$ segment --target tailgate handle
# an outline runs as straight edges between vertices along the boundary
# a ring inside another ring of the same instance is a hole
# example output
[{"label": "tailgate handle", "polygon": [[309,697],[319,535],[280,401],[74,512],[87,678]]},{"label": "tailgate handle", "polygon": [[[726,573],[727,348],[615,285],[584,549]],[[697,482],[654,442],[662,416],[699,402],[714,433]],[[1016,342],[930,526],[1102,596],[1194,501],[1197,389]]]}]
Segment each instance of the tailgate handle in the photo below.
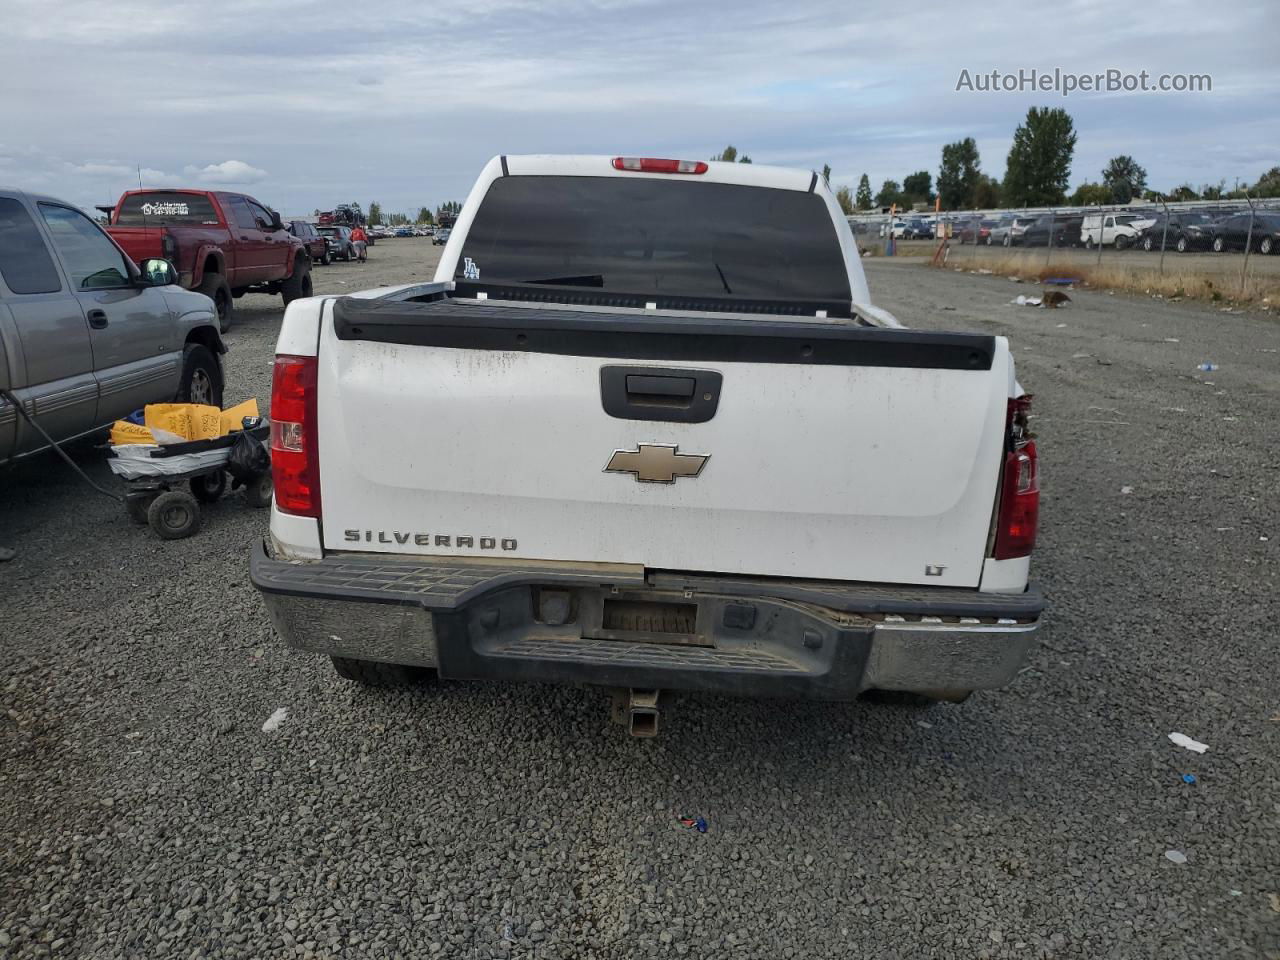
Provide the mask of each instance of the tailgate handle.
[{"label": "tailgate handle", "polygon": [[696,423],[705,422],[713,418],[718,408],[723,378],[719,372],[681,368],[609,365],[601,368],[601,388],[602,406],[607,414],[618,419]]},{"label": "tailgate handle", "polygon": [[663,398],[693,398],[696,379],[689,377],[626,375],[626,390],[629,398],[643,401],[644,397]]}]

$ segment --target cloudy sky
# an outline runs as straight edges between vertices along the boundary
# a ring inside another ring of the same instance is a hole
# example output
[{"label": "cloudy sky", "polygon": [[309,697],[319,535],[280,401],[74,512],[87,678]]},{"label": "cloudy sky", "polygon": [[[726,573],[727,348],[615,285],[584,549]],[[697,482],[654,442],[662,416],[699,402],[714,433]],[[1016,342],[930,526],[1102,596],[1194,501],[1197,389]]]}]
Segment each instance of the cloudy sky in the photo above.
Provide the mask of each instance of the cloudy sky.
[{"label": "cloudy sky", "polygon": [[[1108,156],[1128,152],[1147,168],[1152,187],[1254,179],[1280,161],[1280,5],[1273,0],[1137,3],[1061,0],[1036,11],[1016,0],[985,0],[981,5],[864,1],[783,3],[748,0],[528,0],[290,3],[226,0],[196,6],[169,0],[0,0],[6,45],[0,80],[0,183],[45,191],[84,206],[110,202],[141,177],[146,185],[224,186],[246,191],[285,213],[306,213],[349,200],[407,212],[463,197],[485,159],[497,153],[622,153],[701,158],[732,142],[758,161],[816,169],[829,162],[837,185],[868,173],[874,186],[922,168],[936,175],[942,143],[972,135],[979,143],[984,171],[1001,177],[1013,130],[1030,105],[1063,106],[1072,114],[1079,137],[1071,185],[1097,177]],[[956,92],[960,71],[1018,71],[1210,73],[1210,93],[1053,94]]]}]

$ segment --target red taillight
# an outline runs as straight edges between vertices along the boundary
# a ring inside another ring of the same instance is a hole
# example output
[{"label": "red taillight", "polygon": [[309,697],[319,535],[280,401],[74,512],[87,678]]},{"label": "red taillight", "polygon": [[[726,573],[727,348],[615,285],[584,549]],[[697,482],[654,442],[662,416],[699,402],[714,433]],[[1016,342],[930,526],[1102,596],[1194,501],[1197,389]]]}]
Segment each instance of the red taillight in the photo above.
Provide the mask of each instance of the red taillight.
[{"label": "red taillight", "polygon": [[696,175],[706,173],[709,168],[706,162],[700,161],[639,157],[615,157],[612,162],[614,168],[621,171]]},{"label": "red taillight", "polygon": [[1009,400],[1007,419],[1007,440],[994,550],[994,559],[1002,560],[1028,556],[1034,548],[1037,533],[1039,500],[1039,481],[1036,445],[1028,429],[1027,418],[1031,403],[1031,395],[1026,395]]},{"label": "red taillight", "polygon": [[271,456],[275,506],[283,512],[301,516],[319,518],[321,514],[316,406],[317,357],[278,355],[274,361],[271,402]]}]

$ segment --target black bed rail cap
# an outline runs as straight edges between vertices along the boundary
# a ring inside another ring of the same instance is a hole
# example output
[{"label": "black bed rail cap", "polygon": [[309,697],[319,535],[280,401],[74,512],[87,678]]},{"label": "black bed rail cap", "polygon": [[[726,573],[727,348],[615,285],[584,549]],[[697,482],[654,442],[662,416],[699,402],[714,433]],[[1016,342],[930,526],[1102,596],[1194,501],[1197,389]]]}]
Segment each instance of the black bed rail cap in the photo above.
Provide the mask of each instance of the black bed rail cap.
[{"label": "black bed rail cap", "polygon": [[420,302],[340,298],[334,302],[334,327],[338,340],[461,349],[521,352],[615,359],[859,366],[980,371],[992,368],[996,339],[991,335],[876,328],[840,323],[772,318],[730,319],[537,308],[448,299]]}]

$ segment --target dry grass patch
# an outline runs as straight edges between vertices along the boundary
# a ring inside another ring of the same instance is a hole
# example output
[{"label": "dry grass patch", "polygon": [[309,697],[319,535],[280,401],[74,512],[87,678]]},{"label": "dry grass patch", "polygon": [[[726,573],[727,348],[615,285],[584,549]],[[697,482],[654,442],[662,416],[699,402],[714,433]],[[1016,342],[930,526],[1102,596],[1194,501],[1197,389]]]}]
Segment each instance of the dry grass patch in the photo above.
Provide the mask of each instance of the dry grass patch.
[{"label": "dry grass patch", "polygon": [[1156,269],[1125,265],[1046,264],[1044,254],[993,252],[951,257],[942,269],[987,270],[994,274],[1039,282],[1052,278],[1067,278],[1082,286],[1174,300],[1193,299],[1227,303],[1249,303],[1271,309],[1280,308],[1280,279],[1274,276],[1247,275],[1242,288],[1238,268],[1234,273],[1229,269],[1172,269],[1160,274]]}]

